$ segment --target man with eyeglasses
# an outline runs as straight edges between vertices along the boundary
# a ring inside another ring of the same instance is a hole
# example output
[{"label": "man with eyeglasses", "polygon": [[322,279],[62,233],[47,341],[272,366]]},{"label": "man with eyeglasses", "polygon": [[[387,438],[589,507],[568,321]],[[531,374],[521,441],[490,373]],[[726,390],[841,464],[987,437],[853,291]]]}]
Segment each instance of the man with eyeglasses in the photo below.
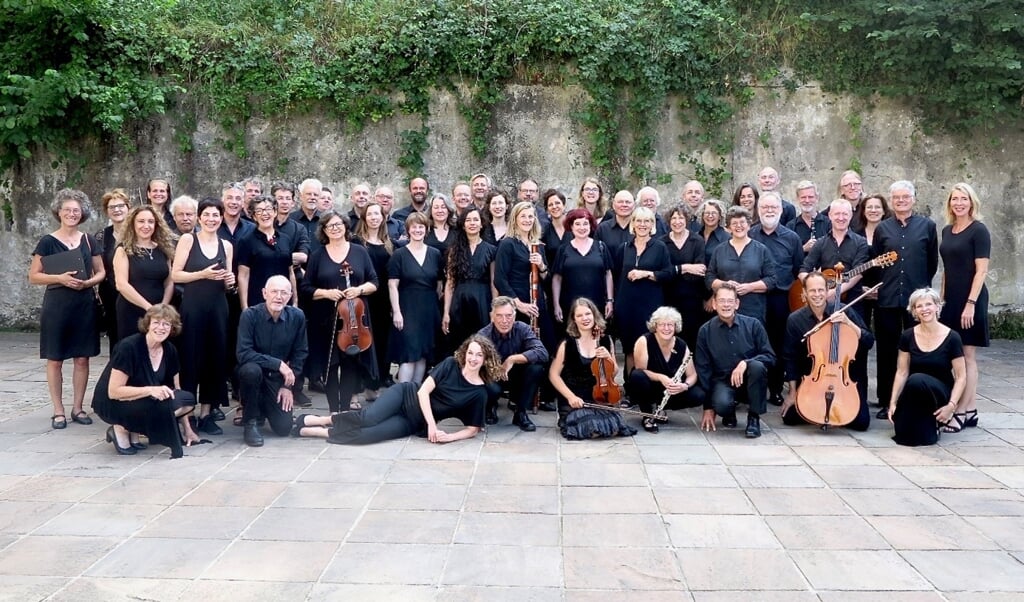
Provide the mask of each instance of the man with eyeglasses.
[{"label": "man with eyeglasses", "polygon": [[308,354],[305,318],[301,310],[289,305],[292,295],[292,286],[288,279],[281,276],[270,277],[262,291],[265,302],[250,307],[243,312],[238,329],[237,357],[238,367],[237,373],[245,403],[243,407],[244,442],[251,447],[260,447],[265,443],[258,424],[265,419],[275,434],[281,437],[288,436],[292,428],[294,399],[292,391],[297,375],[301,374]]},{"label": "man with eyeglasses", "polygon": [[697,347],[694,358],[700,386],[709,393],[701,421],[702,430],[715,431],[715,415],[722,416],[722,426],[732,428],[737,425],[736,408],[740,400],[749,406],[745,434],[747,438],[761,437],[760,416],[767,411],[767,369],[775,363],[775,354],[769,342],[766,330],[759,320],[737,313],[740,302],[735,286],[727,282],[721,284],[715,292],[712,301],[716,316],[701,326],[697,340]]},{"label": "man with eyeglasses", "polygon": [[391,214],[394,202],[394,190],[386,186],[382,186],[377,188],[374,194],[374,201],[381,206],[389,236],[393,242],[406,241],[406,236],[404,223],[400,222]]},{"label": "man with eyeglasses", "polygon": [[887,419],[889,402],[896,372],[899,340],[902,332],[916,323],[907,310],[911,293],[917,289],[930,287],[938,266],[938,240],[936,224],[928,217],[915,213],[916,193],[913,183],[902,179],[890,185],[890,201],[894,215],[882,221],[876,228],[873,239],[871,256],[876,257],[891,251],[897,252],[897,261],[888,267],[882,268],[881,277],[882,285],[878,292],[878,307],[875,314],[877,377],[876,386],[880,409],[875,418]]},{"label": "man with eyeglasses", "polygon": [[784,225],[789,223],[796,218],[797,211],[795,205],[789,200],[784,198],[779,187],[781,180],[779,173],[772,167],[768,166],[763,168],[759,173],[758,178],[758,183],[761,194],[769,192],[774,192],[778,194],[782,204],[782,211],[780,223]]},{"label": "man with eyeglasses", "polygon": [[550,224],[550,217],[545,206],[543,205],[543,201],[538,199],[539,191],[539,184],[531,178],[527,178],[518,185],[517,190],[517,201],[526,201],[534,204],[536,215],[542,231]]}]

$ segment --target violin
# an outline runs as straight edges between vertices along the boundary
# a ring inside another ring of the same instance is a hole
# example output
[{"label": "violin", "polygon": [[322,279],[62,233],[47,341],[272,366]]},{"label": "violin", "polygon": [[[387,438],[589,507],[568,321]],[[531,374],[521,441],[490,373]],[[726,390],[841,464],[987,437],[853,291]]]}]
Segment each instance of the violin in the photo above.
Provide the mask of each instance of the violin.
[{"label": "violin", "polygon": [[[852,326],[839,322],[832,322],[830,327],[823,327],[807,336],[808,355],[813,358],[813,367],[808,375],[803,376],[796,397],[796,410],[807,421],[821,426],[822,430],[826,430],[831,426],[847,425],[857,417],[861,403],[856,384],[850,377],[849,367],[856,354],[859,341],[855,330]],[[837,272],[835,281],[837,288],[841,281],[842,265],[836,265]],[[839,296],[837,294],[833,306],[833,315],[840,310]]]},{"label": "violin", "polygon": [[[614,360],[610,357],[602,359],[595,357],[591,363],[591,371],[596,380],[592,393],[593,400],[599,404],[616,405],[622,400],[620,390],[613,380],[615,369]],[[601,337],[601,331],[595,327],[593,332],[595,340],[599,342]]]},{"label": "violin", "polygon": [[[353,356],[369,349],[373,342],[373,337],[366,305],[362,299],[358,297],[354,299],[341,299],[336,306],[337,319],[341,323],[337,330],[336,344],[345,354]],[[346,281],[346,289],[351,288],[351,279],[352,269],[349,262],[345,260],[340,270]]]}]

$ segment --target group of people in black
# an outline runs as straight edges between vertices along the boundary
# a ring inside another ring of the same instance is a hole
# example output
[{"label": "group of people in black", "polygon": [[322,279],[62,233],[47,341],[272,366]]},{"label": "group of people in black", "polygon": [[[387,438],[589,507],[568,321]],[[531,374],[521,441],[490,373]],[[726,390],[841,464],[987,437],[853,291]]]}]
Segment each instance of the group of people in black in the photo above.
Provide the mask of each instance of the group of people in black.
[{"label": "group of people in black", "polygon": [[[532,432],[531,407],[558,412],[561,431],[570,439],[634,434],[622,417],[639,413],[644,430],[656,433],[667,409],[701,407],[704,430],[738,426],[737,403],[747,404],[746,437],[758,437],[768,404],[780,405],[784,423],[821,422],[801,405],[800,389],[813,368],[805,335],[824,322],[853,336],[856,352],[848,367],[859,404],[853,416],[836,425],[863,430],[869,427],[867,350],[877,347],[878,418],[892,420],[898,443],[933,444],[939,433],[977,426],[975,349],[988,344],[986,273],[991,244],[974,190],[964,182],[952,186],[944,207],[947,224],[940,241],[934,221],[914,211],[916,190],[907,180],[893,183],[886,195],[864,196],[859,173],[843,173],[835,199],[823,207],[816,184],[798,182],[795,203],[781,198],[778,172],[765,167],[755,184],[738,185],[731,205],[707,198],[699,181],[686,182],[678,201],[664,204],[654,187],[606,195],[598,179],[586,178],[571,203],[563,192],[525,179],[511,195],[482,174],[455,185],[450,196],[432,191],[424,177],[409,182],[409,204],[396,210],[393,189],[353,186],[346,213],[319,180],[266,185],[255,178],[223,186],[220,198],[171,197],[170,181],[153,179],[137,207],[121,188],[104,194],[101,205],[109,223],[94,237],[81,229],[93,210],[84,192],[58,191],[52,207],[59,229],[43,237],[33,255],[29,282],[45,285],[40,340],[57,430],[66,427],[61,368],[65,359],[74,359],[72,422],[92,423],[83,407],[89,357],[99,354],[98,325],[108,333],[113,353],[92,399],[95,413],[112,425],[107,437],[121,454],[143,447],[139,434],[172,448],[172,457],[218,433],[232,394],[242,402],[236,421],[249,445],[263,445],[262,425],[279,435],[322,437],[337,443],[367,443],[419,432],[437,443],[466,438],[499,421],[499,398],[507,397],[514,426]],[[612,386],[620,377],[627,397],[617,405],[593,403],[610,367]],[[331,416],[293,415],[293,407],[311,407],[307,388],[326,393]],[[930,288],[941,256],[945,269],[940,293]],[[465,428],[448,434],[437,423],[454,416]],[[621,371],[614,354],[617,340],[625,357]]]}]

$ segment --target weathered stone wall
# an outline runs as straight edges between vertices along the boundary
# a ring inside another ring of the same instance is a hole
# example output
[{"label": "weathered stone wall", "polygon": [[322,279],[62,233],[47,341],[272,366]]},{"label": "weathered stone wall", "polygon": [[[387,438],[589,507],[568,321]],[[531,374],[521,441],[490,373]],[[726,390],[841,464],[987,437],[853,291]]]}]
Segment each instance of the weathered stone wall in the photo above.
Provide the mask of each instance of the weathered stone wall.
[{"label": "weathered stone wall", "polygon": [[[730,123],[736,144],[726,166],[735,177],[724,185],[728,194],[735,183],[754,180],[762,165],[773,165],[782,173],[784,195],[792,199],[797,181],[808,179],[818,183],[825,202],[832,197],[840,173],[859,159],[866,193],[885,192],[894,179],[912,179],[918,186],[918,208],[943,225],[942,206],[950,185],[958,181],[970,181],[983,200],[983,218],[993,232],[993,257],[989,280],[993,304],[1000,306],[1024,304],[1021,250],[1024,246],[1020,184],[1024,171],[1019,159],[1024,137],[1019,128],[1001,131],[1001,144],[922,133],[909,109],[880,100],[869,107],[857,99],[829,95],[810,84],[793,92],[771,88],[761,89]],[[54,192],[72,178],[97,202],[105,190],[119,185],[136,192],[151,175],[171,178],[173,195],[217,196],[221,183],[256,173],[265,179],[319,177],[335,190],[335,198],[344,203],[350,188],[361,181],[403,189],[404,173],[395,165],[400,152],[400,131],[418,127],[418,117],[400,116],[369,125],[363,132],[347,132],[343,124],[320,112],[267,121],[254,119],[247,130],[248,157],[242,160],[224,148],[223,134],[213,121],[200,120],[193,132],[177,131],[174,116],[153,120],[135,133],[136,152],[85,141],[79,150],[88,161],[72,174],[67,166],[51,167],[52,157],[39,156],[10,175],[14,215],[14,231],[0,233],[0,250],[6,259],[0,266],[0,275],[9,286],[0,303],[0,325],[20,327],[37,323],[42,290],[27,284],[28,257],[38,237],[55,227],[48,206]],[[580,181],[590,174],[587,133],[572,116],[585,101],[581,89],[511,86],[492,123],[490,148],[484,161],[474,160],[469,149],[467,129],[451,93],[437,92],[432,99],[429,144],[425,158],[427,175],[435,188],[449,193],[453,182],[479,171],[490,173],[497,184],[510,188],[526,176],[562,189],[573,200]],[[673,175],[670,183],[657,186],[666,200],[676,200],[683,183],[692,176],[692,168],[679,161],[688,116],[679,113],[674,101],[660,115],[653,173]],[[190,139],[193,151],[182,153],[178,139]],[[98,219],[86,225],[91,232],[102,227]],[[400,193],[398,204],[408,202]]]}]

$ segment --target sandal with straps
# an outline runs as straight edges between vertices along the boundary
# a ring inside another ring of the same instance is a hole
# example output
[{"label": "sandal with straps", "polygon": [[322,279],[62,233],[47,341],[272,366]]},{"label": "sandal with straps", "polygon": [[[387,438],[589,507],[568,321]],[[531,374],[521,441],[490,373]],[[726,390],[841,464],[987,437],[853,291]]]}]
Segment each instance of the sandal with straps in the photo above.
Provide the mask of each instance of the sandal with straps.
[{"label": "sandal with straps", "polygon": [[957,433],[962,431],[965,426],[964,417],[967,415],[964,413],[953,413],[949,421],[941,425],[941,431],[944,433]]},{"label": "sandal with straps", "polygon": [[977,427],[979,422],[978,417],[978,413],[977,409],[971,409],[973,410],[968,410],[963,413],[964,418],[962,422],[964,428],[971,427]]}]

